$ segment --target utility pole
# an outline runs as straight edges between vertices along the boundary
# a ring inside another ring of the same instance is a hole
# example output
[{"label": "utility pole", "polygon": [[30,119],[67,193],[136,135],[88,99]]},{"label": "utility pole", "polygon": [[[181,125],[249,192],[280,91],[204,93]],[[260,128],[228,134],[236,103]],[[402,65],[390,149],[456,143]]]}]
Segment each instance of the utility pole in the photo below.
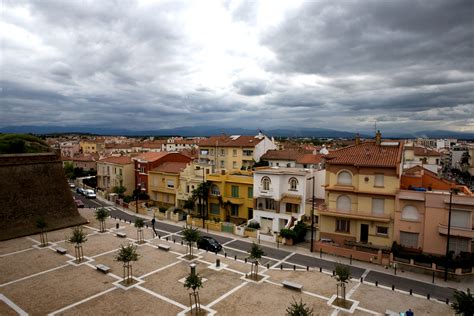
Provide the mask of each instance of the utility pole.
[{"label": "utility pole", "polygon": [[313,243],[314,237],[314,215],[315,197],[315,192],[314,194],[315,188],[315,178],[314,173],[313,176],[308,180],[312,180],[312,200],[311,219],[311,238],[310,251],[313,252],[313,247],[314,247]]},{"label": "utility pole", "polygon": [[449,208],[448,223],[447,241],[446,248],[445,269],[444,276],[444,280],[446,283],[448,276],[448,272],[449,252],[449,247],[450,237],[451,219],[452,201],[453,189],[451,189],[450,192]]}]

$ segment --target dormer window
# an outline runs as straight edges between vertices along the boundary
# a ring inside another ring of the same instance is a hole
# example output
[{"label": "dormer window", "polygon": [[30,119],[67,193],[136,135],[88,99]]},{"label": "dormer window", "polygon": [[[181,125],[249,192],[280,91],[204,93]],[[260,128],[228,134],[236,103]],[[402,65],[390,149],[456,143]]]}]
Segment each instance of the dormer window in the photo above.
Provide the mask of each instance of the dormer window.
[{"label": "dormer window", "polygon": [[350,172],[346,171],[342,171],[338,174],[337,179],[337,184],[342,185],[352,185],[352,175]]},{"label": "dormer window", "polygon": [[262,190],[268,191],[270,188],[271,181],[269,177],[263,177],[261,181],[262,186]]},{"label": "dormer window", "polygon": [[292,177],[291,179],[290,177],[289,183],[290,187],[289,190],[294,191],[298,190],[297,189],[298,184],[298,180],[296,178]]}]

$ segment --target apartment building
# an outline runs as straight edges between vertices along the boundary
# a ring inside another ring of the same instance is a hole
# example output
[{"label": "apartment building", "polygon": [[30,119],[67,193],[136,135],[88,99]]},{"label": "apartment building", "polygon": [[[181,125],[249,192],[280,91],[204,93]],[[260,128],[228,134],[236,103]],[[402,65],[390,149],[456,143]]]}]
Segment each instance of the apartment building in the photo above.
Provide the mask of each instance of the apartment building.
[{"label": "apartment building", "polygon": [[103,151],[105,148],[105,143],[104,139],[93,139],[95,140],[87,139],[81,139],[79,143],[80,148],[82,153],[87,154],[99,153]]},{"label": "apartment building", "polygon": [[403,149],[403,143],[397,141],[383,142],[378,131],[375,141],[365,142],[330,152],[327,157],[326,164],[326,181],[325,188],[326,192],[325,205],[318,209],[320,233],[320,237],[330,239],[342,245],[347,242],[355,242],[363,244],[370,244],[376,247],[390,247],[394,239],[393,226],[395,207],[395,198],[400,185],[401,168]]},{"label": "apartment building", "polygon": [[213,172],[220,172],[221,170],[232,171],[251,168],[255,162],[259,162],[263,154],[272,149],[276,149],[274,142],[261,133],[255,136],[244,136],[238,135],[228,136],[224,135],[220,136],[213,136],[207,139],[203,140],[199,143],[199,162],[213,166]]},{"label": "apartment building", "polygon": [[254,203],[253,218],[260,223],[261,231],[265,233],[279,232],[283,228],[288,228],[305,213],[305,204],[308,197],[310,196],[307,183],[311,173],[305,169],[276,167],[264,168],[255,169],[253,191]]},{"label": "apartment building", "polygon": [[97,186],[108,193],[112,193],[114,187],[122,186],[126,188],[125,195],[132,195],[135,188],[135,177],[134,164],[130,156],[121,156],[119,157],[110,157],[102,159],[97,162]]},{"label": "apartment building", "polygon": [[224,221],[231,222],[238,225],[244,223],[253,218],[253,176],[251,172],[245,171],[236,171],[228,172],[222,171],[219,173],[207,175],[207,180],[211,183],[208,201],[209,205],[208,218],[218,218]]},{"label": "apartment building", "polygon": [[200,184],[206,181],[206,177],[211,171],[211,166],[207,165],[201,165],[194,162],[187,164],[185,168],[180,172],[178,188],[176,194],[176,207],[180,208],[184,208],[186,201],[192,196],[193,190],[197,188]]},{"label": "apartment building", "polygon": [[180,173],[185,169],[188,162],[163,162],[155,168],[149,170],[148,181],[148,189],[150,198],[150,202],[154,205],[162,206],[167,208],[175,205],[177,201],[176,197],[180,179]]},{"label": "apartment building", "polygon": [[441,169],[442,153],[435,150],[424,147],[414,145],[404,146],[404,169],[407,169],[417,165],[422,166],[427,169],[438,174]]}]

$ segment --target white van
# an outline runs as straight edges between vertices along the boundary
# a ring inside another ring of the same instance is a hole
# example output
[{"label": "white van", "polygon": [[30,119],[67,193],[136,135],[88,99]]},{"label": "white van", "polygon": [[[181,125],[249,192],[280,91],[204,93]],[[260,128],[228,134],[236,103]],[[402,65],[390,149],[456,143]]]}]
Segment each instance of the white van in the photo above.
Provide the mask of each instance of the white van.
[{"label": "white van", "polygon": [[95,190],[87,189],[85,191],[84,189],[84,194],[87,198],[94,199],[96,198],[96,195],[94,191]]}]

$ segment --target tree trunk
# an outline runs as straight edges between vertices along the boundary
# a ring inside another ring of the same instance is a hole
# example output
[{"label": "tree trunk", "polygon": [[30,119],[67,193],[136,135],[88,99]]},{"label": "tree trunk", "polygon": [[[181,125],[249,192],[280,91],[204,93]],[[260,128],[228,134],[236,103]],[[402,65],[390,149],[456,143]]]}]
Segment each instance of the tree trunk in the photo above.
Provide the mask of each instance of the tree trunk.
[{"label": "tree trunk", "polygon": [[76,244],[75,247],[75,253],[76,259],[79,263],[80,262],[83,260],[83,250],[81,245],[80,244]]}]

